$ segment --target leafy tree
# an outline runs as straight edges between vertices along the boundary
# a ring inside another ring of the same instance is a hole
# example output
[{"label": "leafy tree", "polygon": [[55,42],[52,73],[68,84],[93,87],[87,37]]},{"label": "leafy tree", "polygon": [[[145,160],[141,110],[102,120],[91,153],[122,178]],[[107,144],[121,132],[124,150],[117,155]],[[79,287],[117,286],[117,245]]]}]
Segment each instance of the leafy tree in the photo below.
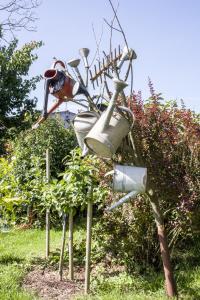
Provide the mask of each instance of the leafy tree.
[{"label": "leafy tree", "polygon": [[30,123],[25,119],[27,111],[31,114],[36,105],[36,98],[30,99],[30,92],[36,88],[36,84],[40,79],[40,75],[29,79],[27,77],[31,64],[37,59],[37,55],[33,51],[41,46],[41,42],[32,42],[23,46],[21,49],[17,49],[17,41],[13,40],[8,46],[0,46],[0,97],[1,101],[0,108],[0,155],[4,152],[3,146],[5,139],[14,134],[25,127]]},{"label": "leafy tree", "polygon": [[91,196],[89,190],[92,184],[93,190],[93,203],[100,204],[104,200],[107,195],[107,191],[101,184],[99,173],[99,168],[100,162],[98,158],[90,155],[86,156],[84,159],[81,157],[81,153],[80,148],[74,148],[65,158],[65,169],[61,176],[59,180],[54,180],[48,185],[44,187],[43,199],[45,206],[54,207],[57,211],[67,213],[71,211],[75,213],[77,209],[85,209],[86,206]]}]

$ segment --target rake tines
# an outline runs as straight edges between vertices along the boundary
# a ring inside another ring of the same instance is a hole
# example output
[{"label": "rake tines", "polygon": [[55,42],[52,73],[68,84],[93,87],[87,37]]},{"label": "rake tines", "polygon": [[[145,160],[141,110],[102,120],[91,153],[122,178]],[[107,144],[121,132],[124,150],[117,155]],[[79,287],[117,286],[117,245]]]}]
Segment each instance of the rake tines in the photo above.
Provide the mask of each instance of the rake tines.
[{"label": "rake tines", "polygon": [[98,71],[96,65],[94,65],[94,76],[90,70],[90,80],[94,88],[94,82],[96,82],[97,86],[99,86],[99,82],[98,80],[100,76],[100,79],[101,83],[103,82],[102,77],[106,72],[108,76],[112,78],[113,76],[109,74],[113,72],[117,63],[120,59],[122,54],[121,52],[120,45],[118,48],[118,52],[117,54],[117,49],[114,49],[114,56],[112,51],[110,54],[111,55],[106,55],[106,54],[103,50],[104,57],[102,60],[102,64],[99,60],[98,65]]}]

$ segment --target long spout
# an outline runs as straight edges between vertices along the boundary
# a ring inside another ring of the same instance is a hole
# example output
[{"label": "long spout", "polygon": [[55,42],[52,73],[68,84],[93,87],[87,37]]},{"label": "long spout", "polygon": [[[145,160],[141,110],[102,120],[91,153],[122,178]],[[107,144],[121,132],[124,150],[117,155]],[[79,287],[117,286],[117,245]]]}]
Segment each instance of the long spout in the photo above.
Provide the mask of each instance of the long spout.
[{"label": "long spout", "polygon": [[111,99],[108,107],[104,114],[104,121],[102,125],[102,131],[104,131],[107,126],[108,128],[109,123],[113,113],[115,107],[116,101],[120,92],[126,87],[129,85],[125,82],[116,78],[113,79],[114,85],[115,90],[113,95]]},{"label": "long spout", "polygon": [[130,198],[134,197],[138,194],[140,193],[137,191],[132,191],[126,195],[110,207],[105,210],[109,211],[117,207],[125,202],[127,202]]},{"label": "long spout", "polygon": [[49,90],[49,85],[50,81],[51,80],[47,79],[45,81],[45,87],[44,102],[43,111],[42,116],[45,117],[46,117],[47,111],[48,102]]},{"label": "long spout", "polygon": [[44,117],[43,115],[39,117],[39,118],[35,124],[33,124],[32,129],[37,129],[41,123],[43,123],[54,110],[64,102],[64,100],[60,99],[59,101],[53,104],[51,108],[47,111],[46,115]]}]

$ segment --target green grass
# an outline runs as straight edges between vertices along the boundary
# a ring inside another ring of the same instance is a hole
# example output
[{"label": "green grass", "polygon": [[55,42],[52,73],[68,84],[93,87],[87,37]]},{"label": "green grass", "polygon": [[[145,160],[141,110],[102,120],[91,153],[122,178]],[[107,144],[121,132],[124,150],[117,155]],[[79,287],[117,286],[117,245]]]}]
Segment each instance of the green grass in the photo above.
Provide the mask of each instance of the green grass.
[{"label": "green grass", "polygon": [[159,297],[157,294],[147,295],[143,293],[137,294],[139,293],[129,293],[123,294],[125,293],[119,293],[116,291],[111,291],[110,293],[106,294],[97,295],[93,296],[83,296],[77,297],[74,299],[79,300],[158,300],[169,299],[168,297],[162,296]]},{"label": "green grass", "polygon": [[[17,230],[11,231],[7,233],[0,233],[0,263],[3,256],[7,256],[16,257],[26,260],[31,258],[35,256],[40,257],[44,257],[45,253],[45,231],[39,230],[33,229],[35,230]],[[53,250],[60,247],[61,233],[60,231],[51,231],[50,240],[51,238],[51,249]]]},{"label": "green grass", "polygon": [[[148,276],[130,276],[123,274],[119,276],[110,277],[106,280],[102,281],[98,286],[97,291],[94,295],[86,296],[79,295],[74,299],[79,300],[140,300],[165,300],[169,299],[166,295],[164,289],[164,283],[161,274],[157,274],[153,273],[151,278]],[[180,300],[200,300],[200,267],[196,267],[195,269],[191,270],[180,271],[180,270],[176,272],[177,278],[177,282]]]},{"label": "green grass", "polygon": [[5,300],[27,300],[38,299],[32,295],[28,294],[28,293],[23,291],[20,287],[21,280],[22,280],[25,273],[23,266],[12,264],[8,264],[10,265],[5,265],[1,266],[0,275],[0,299]]},{"label": "green grass", "polygon": [[[37,230],[16,230],[5,233],[0,233],[0,300],[28,300],[39,299],[35,296],[29,294],[21,289],[21,283],[24,276],[28,268],[30,267],[31,261],[34,257],[41,257],[41,258],[45,256],[45,231]],[[51,231],[51,249],[54,250],[60,246],[61,232],[57,231]]]},{"label": "green grass", "polygon": [[[22,280],[29,269],[34,258],[44,258],[45,254],[45,230],[15,230],[5,233],[0,233],[0,300],[35,300],[40,298],[35,295],[25,292],[21,287]],[[131,276],[124,273],[107,276],[104,269],[99,268],[97,277],[92,276],[91,281],[92,294],[86,297],[81,295],[76,296],[75,300],[162,300],[167,299],[164,289],[164,285],[163,274],[157,274],[154,272],[148,273],[142,276],[138,275]],[[199,253],[194,253],[187,251],[187,257],[180,253],[178,255],[179,264],[175,273],[177,283],[179,292],[179,299],[190,300],[200,300],[200,267],[198,257]],[[56,251],[60,246],[61,238],[62,234],[61,231],[51,231],[51,251]],[[85,236],[85,231],[79,228],[75,233],[75,243],[78,245]],[[181,255],[185,260],[181,261]],[[195,261],[195,254],[197,258]]]}]

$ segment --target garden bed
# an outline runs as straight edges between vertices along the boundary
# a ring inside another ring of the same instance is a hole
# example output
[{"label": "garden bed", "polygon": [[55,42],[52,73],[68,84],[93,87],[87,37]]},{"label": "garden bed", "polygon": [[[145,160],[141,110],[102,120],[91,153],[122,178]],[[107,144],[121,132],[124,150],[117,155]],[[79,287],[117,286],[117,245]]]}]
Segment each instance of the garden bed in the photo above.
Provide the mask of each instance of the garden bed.
[{"label": "garden bed", "polygon": [[23,281],[22,287],[27,291],[38,295],[41,299],[45,299],[52,300],[50,299],[59,300],[65,300],[72,299],[73,295],[82,293],[83,289],[84,279],[84,273],[83,269],[76,270],[76,275],[77,279],[73,281],[67,280],[67,272],[64,272],[65,275],[62,281],[60,281],[58,271],[53,270],[49,268],[43,269],[37,266],[27,274]]}]

